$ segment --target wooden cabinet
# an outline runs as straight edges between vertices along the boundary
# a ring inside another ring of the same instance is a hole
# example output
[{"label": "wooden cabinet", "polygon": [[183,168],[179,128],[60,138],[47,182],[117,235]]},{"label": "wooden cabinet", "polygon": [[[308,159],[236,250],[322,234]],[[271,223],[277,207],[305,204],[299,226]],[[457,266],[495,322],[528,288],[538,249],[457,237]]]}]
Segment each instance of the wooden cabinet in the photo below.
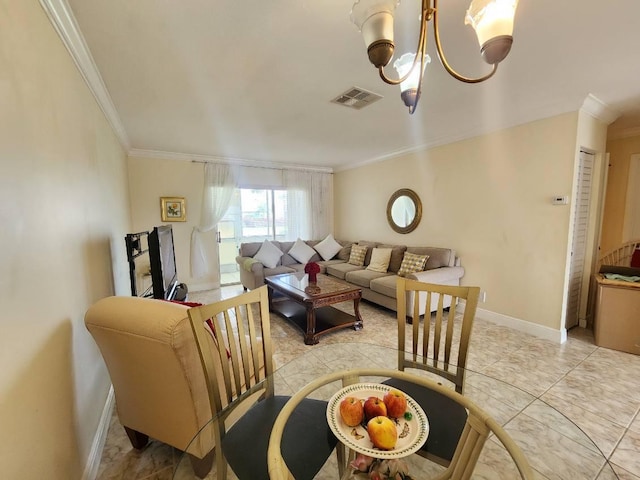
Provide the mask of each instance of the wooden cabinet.
[{"label": "wooden cabinet", "polygon": [[640,355],[640,283],[626,282],[606,279],[599,273],[596,277],[597,292],[594,325],[595,345]]}]

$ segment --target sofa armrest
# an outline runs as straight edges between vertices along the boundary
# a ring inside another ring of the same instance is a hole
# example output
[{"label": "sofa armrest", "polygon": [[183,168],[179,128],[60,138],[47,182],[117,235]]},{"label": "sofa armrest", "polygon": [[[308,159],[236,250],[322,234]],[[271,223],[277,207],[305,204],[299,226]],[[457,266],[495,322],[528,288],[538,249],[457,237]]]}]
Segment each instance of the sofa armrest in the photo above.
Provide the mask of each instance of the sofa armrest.
[{"label": "sofa armrest", "polygon": [[236,261],[238,264],[240,269],[248,272],[252,272],[257,273],[264,269],[264,265],[260,262],[251,257],[236,256]]},{"label": "sofa armrest", "polygon": [[239,266],[240,279],[241,283],[245,289],[252,290],[261,286],[264,284],[264,265],[258,261],[255,260],[251,257],[237,256],[236,261]]},{"label": "sofa armrest", "polygon": [[444,267],[408,274],[406,278],[423,282],[428,283],[450,285],[460,285],[460,279],[464,274],[464,268],[459,266],[455,266],[453,267]]}]

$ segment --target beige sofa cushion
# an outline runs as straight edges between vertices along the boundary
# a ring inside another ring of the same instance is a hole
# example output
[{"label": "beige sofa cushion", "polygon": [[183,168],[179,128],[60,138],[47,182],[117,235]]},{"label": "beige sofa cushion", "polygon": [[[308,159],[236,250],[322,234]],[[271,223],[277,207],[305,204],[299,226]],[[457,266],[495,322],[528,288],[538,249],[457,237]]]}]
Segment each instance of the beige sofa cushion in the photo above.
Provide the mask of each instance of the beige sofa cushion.
[{"label": "beige sofa cushion", "polygon": [[347,272],[345,276],[345,280],[350,283],[366,288],[370,288],[371,281],[379,278],[393,275],[388,273],[382,273],[364,269],[355,271]]},{"label": "beige sofa cushion", "polygon": [[343,262],[342,263],[327,265],[326,269],[327,273],[340,279],[344,280],[347,272],[359,270],[363,270],[363,267],[350,264],[350,263]]},{"label": "beige sofa cushion", "polygon": [[371,280],[369,288],[373,291],[392,298],[396,298],[397,291],[396,288],[398,277],[397,275],[389,275],[387,276],[381,277]]},{"label": "beige sofa cushion", "polygon": [[380,244],[378,247],[383,248],[391,248],[392,250],[391,256],[388,268],[388,271],[392,273],[397,273],[399,270],[403,259],[404,253],[407,249],[407,246],[403,245]]},{"label": "beige sofa cushion", "polygon": [[371,259],[372,251],[373,248],[379,245],[379,242],[376,242],[360,240],[357,244],[363,246],[367,246],[367,255],[366,253],[364,264],[365,266],[369,264]]},{"label": "beige sofa cushion", "polygon": [[372,251],[372,255],[371,260],[369,264],[366,268],[368,270],[381,273],[387,273],[392,252],[392,248],[385,248],[375,247]]}]

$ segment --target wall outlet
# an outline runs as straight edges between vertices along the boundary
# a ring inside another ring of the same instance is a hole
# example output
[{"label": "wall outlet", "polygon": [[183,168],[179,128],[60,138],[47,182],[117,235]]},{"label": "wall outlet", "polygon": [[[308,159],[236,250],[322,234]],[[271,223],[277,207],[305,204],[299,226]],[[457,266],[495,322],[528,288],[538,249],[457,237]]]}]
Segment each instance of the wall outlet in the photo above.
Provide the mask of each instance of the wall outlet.
[{"label": "wall outlet", "polygon": [[481,291],[480,294],[480,302],[485,303],[486,303],[487,295],[486,291]]}]

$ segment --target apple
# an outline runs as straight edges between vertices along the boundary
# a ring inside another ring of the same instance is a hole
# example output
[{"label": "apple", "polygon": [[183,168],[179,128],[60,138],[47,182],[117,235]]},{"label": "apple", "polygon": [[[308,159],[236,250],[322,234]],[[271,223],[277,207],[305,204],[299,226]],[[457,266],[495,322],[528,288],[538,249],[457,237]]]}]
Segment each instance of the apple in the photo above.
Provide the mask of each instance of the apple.
[{"label": "apple", "polygon": [[364,403],[364,413],[367,420],[371,419],[378,416],[387,416],[387,409],[382,399],[375,396],[370,396]]},{"label": "apple", "polygon": [[394,448],[396,444],[398,435],[395,423],[389,418],[385,416],[378,416],[371,419],[367,424],[367,431],[370,439],[375,447],[384,450],[390,450]]},{"label": "apple", "polygon": [[364,415],[364,408],[362,403],[359,398],[348,396],[343,399],[340,404],[339,407],[340,414],[342,419],[345,424],[352,427],[359,425],[363,421]]},{"label": "apple", "polygon": [[407,402],[406,398],[402,392],[398,390],[393,389],[387,392],[383,398],[383,401],[386,406],[388,416],[392,418],[401,418],[404,414],[407,408]]}]

